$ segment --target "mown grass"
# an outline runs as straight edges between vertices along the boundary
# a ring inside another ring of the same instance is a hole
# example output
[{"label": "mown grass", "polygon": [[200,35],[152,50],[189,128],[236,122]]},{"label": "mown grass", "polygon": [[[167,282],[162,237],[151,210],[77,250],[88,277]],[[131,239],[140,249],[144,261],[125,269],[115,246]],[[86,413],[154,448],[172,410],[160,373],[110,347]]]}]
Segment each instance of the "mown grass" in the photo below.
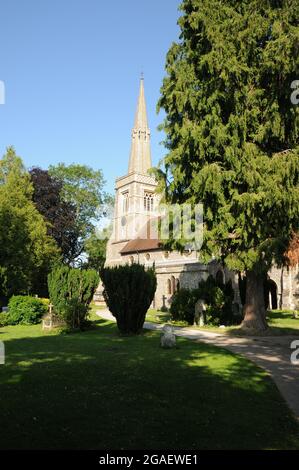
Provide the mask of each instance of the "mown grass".
[{"label": "mown grass", "polygon": [[30,326],[13,326],[0,328],[0,339],[5,342],[6,354],[6,365],[0,365],[0,416],[1,428],[0,449],[252,449],[299,449],[298,425],[275,386],[266,373],[247,360],[222,349],[178,338],[178,349],[164,350],[159,347],[159,333],[147,331],[136,337],[120,337],[115,324],[93,316],[93,328],[81,333],[64,334],[43,332],[40,325]]}]

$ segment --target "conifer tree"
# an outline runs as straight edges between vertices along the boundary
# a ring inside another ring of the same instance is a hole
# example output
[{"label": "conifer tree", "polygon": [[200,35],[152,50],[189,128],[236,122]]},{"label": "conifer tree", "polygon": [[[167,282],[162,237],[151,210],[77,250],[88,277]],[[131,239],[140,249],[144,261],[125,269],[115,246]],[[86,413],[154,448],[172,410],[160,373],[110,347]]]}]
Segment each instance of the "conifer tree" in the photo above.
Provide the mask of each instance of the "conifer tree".
[{"label": "conifer tree", "polygon": [[14,294],[31,294],[47,295],[47,275],[51,268],[51,264],[56,262],[59,258],[59,250],[54,240],[47,235],[47,223],[36,208],[32,200],[33,189],[29,174],[25,170],[22,160],[16,156],[14,149],[10,147],[0,161],[0,301],[5,303]]},{"label": "conifer tree", "polygon": [[201,253],[205,260],[212,255],[225,263],[228,268],[246,273],[247,281],[243,326],[260,330],[267,328],[263,294],[263,278],[273,263],[281,265],[287,262],[286,252],[299,227],[299,105],[291,99],[295,80],[299,78],[299,0],[184,0],[181,5],[182,16],[178,19],[181,31],[180,40],[172,45],[167,55],[166,68],[158,109],[164,109],[166,117],[161,127],[166,135],[165,144],[169,152],[164,159],[166,195],[169,202],[204,202],[204,243]]}]

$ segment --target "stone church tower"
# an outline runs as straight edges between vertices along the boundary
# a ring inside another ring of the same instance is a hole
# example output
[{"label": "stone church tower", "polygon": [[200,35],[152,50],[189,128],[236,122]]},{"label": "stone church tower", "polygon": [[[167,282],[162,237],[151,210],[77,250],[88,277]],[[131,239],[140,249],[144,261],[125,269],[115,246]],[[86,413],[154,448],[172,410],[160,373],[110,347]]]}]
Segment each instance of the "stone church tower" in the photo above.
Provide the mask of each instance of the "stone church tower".
[{"label": "stone church tower", "polygon": [[158,203],[158,198],[155,192],[157,184],[154,178],[147,173],[152,166],[151,158],[150,139],[150,130],[148,125],[144,92],[144,81],[142,77],[140,81],[140,87],[134,124],[131,136],[131,148],[128,169],[128,173],[124,176],[117,178],[115,185],[115,209],[113,225],[113,233],[108,243],[106,258],[106,265],[110,265],[123,264],[125,260],[128,261],[124,255],[132,252],[132,245],[135,252],[143,251],[149,249],[158,248],[158,240],[148,237],[147,228],[147,224],[153,215]]},{"label": "stone church tower", "polygon": [[[134,125],[131,136],[131,149],[127,174],[116,179],[115,188],[115,207],[113,221],[113,232],[107,244],[106,261],[106,266],[110,266],[136,262],[149,266],[155,265],[157,280],[157,288],[153,304],[153,308],[169,307],[174,293],[179,287],[190,288],[196,288],[201,280],[207,278],[210,274],[224,282],[231,280],[235,293],[235,304],[241,306],[238,284],[238,274],[230,271],[213,261],[206,265],[202,264],[198,261],[198,252],[190,250],[181,253],[173,251],[167,251],[162,248],[157,235],[152,227],[152,222],[157,220],[156,210],[159,204],[159,195],[155,193],[157,185],[155,180],[149,173],[151,166],[150,131],[147,118],[143,78],[140,79],[140,86]],[[299,281],[298,266],[292,269],[280,269],[273,267],[269,274],[267,293],[269,308],[285,308],[290,309],[299,308],[298,302],[299,296]],[[103,301],[101,284],[94,298],[100,303]]]}]

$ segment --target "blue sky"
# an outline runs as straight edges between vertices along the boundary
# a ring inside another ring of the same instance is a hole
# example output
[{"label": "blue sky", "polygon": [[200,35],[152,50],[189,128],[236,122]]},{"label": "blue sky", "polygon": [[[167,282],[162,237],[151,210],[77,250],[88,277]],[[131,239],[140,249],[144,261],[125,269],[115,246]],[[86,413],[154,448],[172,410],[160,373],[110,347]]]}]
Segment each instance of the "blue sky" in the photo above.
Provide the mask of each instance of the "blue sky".
[{"label": "blue sky", "polygon": [[103,0],[1,0],[1,16],[0,39],[1,43],[0,78],[5,83],[6,103],[0,106],[0,156],[8,145],[13,145],[27,166],[40,166],[44,168],[61,161],[69,164],[73,162],[87,164],[95,168],[103,169],[108,191],[113,192],[115,178],[126,173],[130,147],[130,135],[133,124],[141,71],[144,72],[148,116],[152,135],[152,156],[154,165],[164,155],[164,149],[159,143],[164,136],[156,130],[164,115],[156,115],[156,106],[164,73],[165,57],[171,43],[178,39],[179,29],[177,25],[179,0],[115,0],[110,2]]}]

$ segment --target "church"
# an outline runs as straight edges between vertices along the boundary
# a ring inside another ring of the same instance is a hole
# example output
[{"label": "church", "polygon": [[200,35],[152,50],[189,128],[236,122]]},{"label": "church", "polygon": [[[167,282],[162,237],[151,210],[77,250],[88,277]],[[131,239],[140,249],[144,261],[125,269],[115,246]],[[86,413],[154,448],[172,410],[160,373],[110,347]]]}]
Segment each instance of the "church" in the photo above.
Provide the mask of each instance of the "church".
[{"label": "church", "polygon": [[[140,79],[140,86],[134,125],[131,136],[131,148],[127,174],[116,179],[115,186],[115,203],[112,234],[107,244],[106,259],[106,266],[112,266],[137,262],[149,266],[155,266],[157,278],[157,288],[153,302],[152,307],[158,309],[170,307],[173,294],[180,288],[197,288],[199,282],[211,275],[223,282],[231,280],[235,294],[234,302],[240,311],[242,306],[239,292],[238,273],[229,271],[214,260],[207,264],[201,264],[198,260],[198,252],[191,249],[186,250],[182,253],[175,251],[167,251],[162,248],[158,236],[149,235],[149,228],[152,222],[156,220],[157,209],[160,201],[160,195],[156,193],[157,183],[148,171],[152,168],[150,141],[150,131],[147,117],[143,78]],[[267,302],[269,308],[293,309],[298,308],[299,290],[298,265],[294,268],[284,268],[280,269],[273,267],[268,276],[267,289]],[[103,303],[102,288],[100,284],[95,296],[95,302]]]}]

